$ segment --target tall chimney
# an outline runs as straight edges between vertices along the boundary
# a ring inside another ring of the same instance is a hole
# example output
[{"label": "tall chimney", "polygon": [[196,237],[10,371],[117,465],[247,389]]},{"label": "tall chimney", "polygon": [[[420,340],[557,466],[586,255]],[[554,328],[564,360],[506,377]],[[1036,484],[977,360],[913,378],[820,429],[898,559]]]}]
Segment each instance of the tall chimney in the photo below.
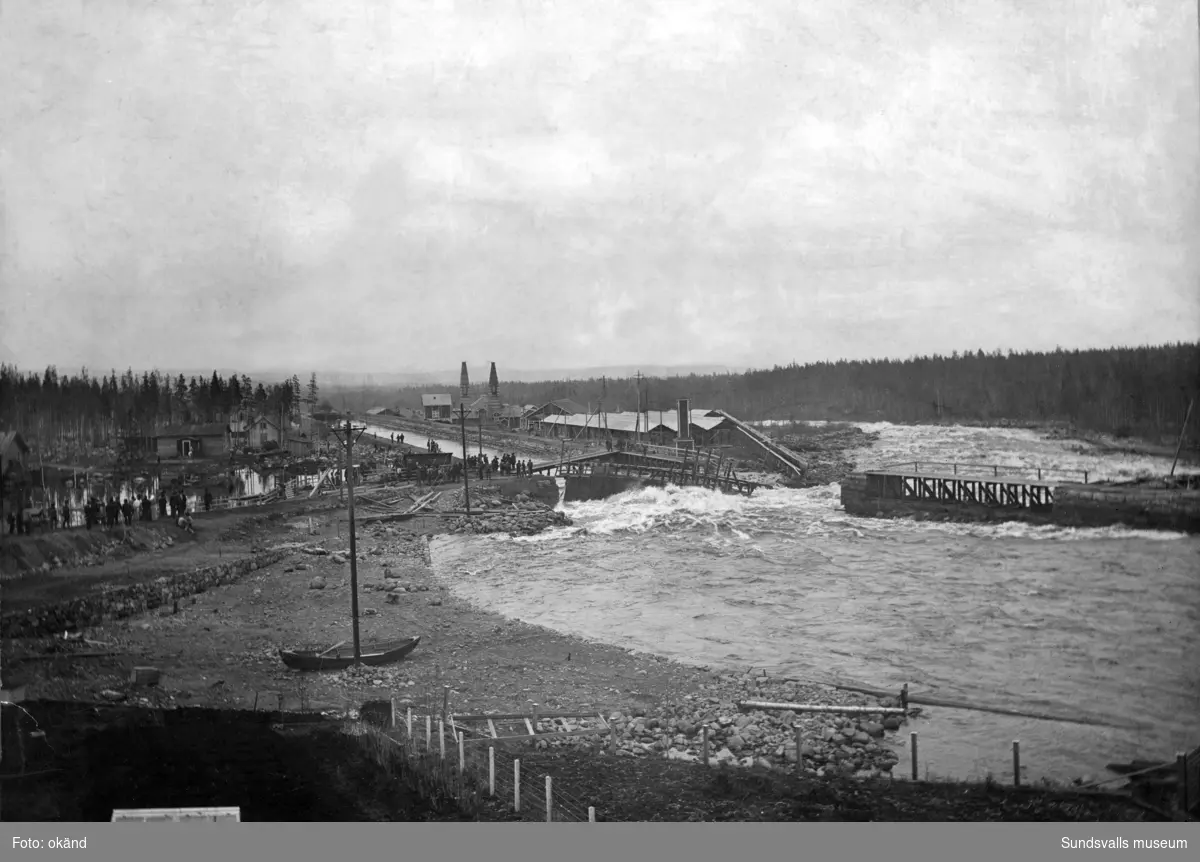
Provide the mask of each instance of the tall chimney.
[{"label": "tall chimney", "polygon": [[465,402],[469,392],[469,381],[466,361],[462,362],[460,380],[460,390],[462,398]]},{"label": "tall chimney", "polygon": [[498,377],[495,362],[491,362],[491,366],[489,380],[489,393],[493,396],[498,396]]},{"label": "tall chimney", "polygon": [[677,401],[677,447],[682,448],[691,448],[692,442],[690,435],[690,399],[682,398]]}]

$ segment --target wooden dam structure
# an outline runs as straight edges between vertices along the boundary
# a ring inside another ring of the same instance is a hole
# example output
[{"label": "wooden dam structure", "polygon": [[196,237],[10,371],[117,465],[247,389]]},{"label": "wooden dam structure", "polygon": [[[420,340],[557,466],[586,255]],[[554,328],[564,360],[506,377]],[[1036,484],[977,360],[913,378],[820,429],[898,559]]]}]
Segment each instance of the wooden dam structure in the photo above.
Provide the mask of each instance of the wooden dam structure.
[{"label": "wooden dam structure", "polygon": [[616,451],[591,454],[534,465],[532,472],[573,478],[609,477],[643,481],[649,484],[704,487],[729,493],[748,495],[764,485],[737,476],[733,470],[733,464],[709,453],[686,449],[670,450],[657,447],[652,453],[647,446],[645,452],[629,451]]},{"label": "wooden dam structure", "polygon": [[1200,491],[1181,490],[1141,483],[1094,483],[1088,471],[948,462],[907,462],[851,474],[841,482],[841,501],[847,513],[865,517],[906,517],[973,521],[1006,520],[1070,526],[1110,526],[1115,525],[1200,532]]}]

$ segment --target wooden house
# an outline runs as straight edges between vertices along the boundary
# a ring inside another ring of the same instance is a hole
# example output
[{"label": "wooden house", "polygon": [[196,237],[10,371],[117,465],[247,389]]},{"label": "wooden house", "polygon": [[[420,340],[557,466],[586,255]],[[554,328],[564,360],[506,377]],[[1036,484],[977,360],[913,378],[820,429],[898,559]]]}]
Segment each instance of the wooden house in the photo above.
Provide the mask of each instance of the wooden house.
[{"label": "wooden house", "polygon": [[431,420],[447,421],[452,418],[453,404],[450,394],[426,394],[421,396],[425,420]]},{"label": "wooden house", "polygon": [[230,450],[230,438],[229,427],[224,423],[206,423],[169,426],[160,429],[157,435],[156,450],[160,458],[188,457],[220,457],[228,454]]}]

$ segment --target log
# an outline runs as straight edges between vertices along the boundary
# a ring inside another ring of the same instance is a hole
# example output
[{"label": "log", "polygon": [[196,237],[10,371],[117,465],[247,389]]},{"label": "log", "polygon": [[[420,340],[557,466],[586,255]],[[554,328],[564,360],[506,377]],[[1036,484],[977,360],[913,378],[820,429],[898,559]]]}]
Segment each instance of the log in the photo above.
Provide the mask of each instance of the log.
[{"label": "log", "polygon": [[794,712],[821,713],[872,714],[882,714],[905,715],[905,709],[895,707],[819,705],[768,702],[754,701],[744,701],[738,703],[738,708],[744,710],[789,710]]},{"label": "log", "polygon": [[[1103,720],[1083,717],[1071,717],[982,705],[959,701],[926,697],[909,694],[909,704],[983,712],[1067,723],[1134,730],[1142,729],[1145,725],[1138,725],[1108,722]],[[871,688],[832,683],[821,683],[838,689],[880,697],[893,697],[892,692]]]}]

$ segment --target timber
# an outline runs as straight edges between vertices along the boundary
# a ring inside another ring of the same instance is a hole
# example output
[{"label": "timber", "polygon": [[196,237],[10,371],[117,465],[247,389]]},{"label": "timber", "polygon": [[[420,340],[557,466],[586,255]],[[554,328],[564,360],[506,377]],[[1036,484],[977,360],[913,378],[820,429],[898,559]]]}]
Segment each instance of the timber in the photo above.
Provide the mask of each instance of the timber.
[{"label": "timber", "polygon": [[805,713],[881,714],[902,715],[908,714],[904,708],[894,707],[850,706],[784,703],[753,701],[738,702],[738,708],[745,711],[760,710],[770,710],[789,711]]}]

